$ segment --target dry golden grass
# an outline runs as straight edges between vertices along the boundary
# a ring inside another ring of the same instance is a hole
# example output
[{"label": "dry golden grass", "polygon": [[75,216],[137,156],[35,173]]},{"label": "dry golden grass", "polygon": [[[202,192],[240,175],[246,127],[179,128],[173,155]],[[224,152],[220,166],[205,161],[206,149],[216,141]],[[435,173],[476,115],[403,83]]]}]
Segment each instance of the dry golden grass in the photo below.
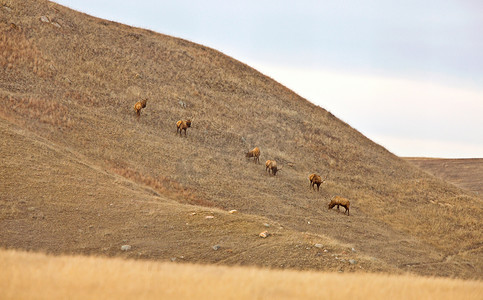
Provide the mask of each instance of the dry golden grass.
[{"label": "dry golden grass", "polygon": [[16,68],[19,69],[25,68],[37,75],[41,76],[45,75],[44,69],[46,64],[42,57],[41,53],[35,45],[28,39],[23,31],[14,23],[0,23],[0,67],[9,70]]},{"label": "dry golden grass", "polygon": [[[1,44],[6,50],[0,52],[0,128],[2,135],[0,179],[3,191],[0,200],[0,247],[44,251],[49,253],[92,254],[161,260],[183,256],[186,262],[352,272],[359,271],[413,272],[417,274],[482,279],[483,205],[480,198],[424,172],[377,145],[321,107],[317,107],[271,79],[245,65],[210,48],[149,31],[91,17],[44,0],[0,1]],[[251,163],[244,154],[256,146],[261,150],[261,160],[274,159],[284,168],[275,176],[267,176],[264,166]],[[351,217],[326,209],[329,199],[336,194],[351,200]],[[312,172],[329,176],[318,193],[309,188],[307,177]],[[187,137],[176,136],[176,121],[190,118],[193,122]],[[145,96],[149,103],[138,119],[133,110],[134,103]],[[319,238],[334,244],[326,252],[313,246]],[[353,266],[336,259],[332,254],[350,259],[353,254],[361,263]],[[274,234],[265,241],[257,237],[265,229],[264,222]],[[125,240],[138,250],[125,253],[118,250]],[[217,213],[211,224],[204,217],[213,211]],[[225,251],[213,251],[210,246],[220,243]],[[231,216],[225,211],[238,209],[238,216]],[[48,17],[49,22],[41,22],[41,16]]]},{"label": "dry golden grass", "polygon": [[35,119],[42,123],[45,123],[57,127],[69,128],[73,125],[70,119],[67,107],[64,105],[55,101],[47,99],[41,99],[34,97],[25,97],[18,98],[10,96],[4,97],[0,98],[0,105],[9,108],[2,111],[5,117],[14,119],[17,116],[21,116],[23,120]]},{"label": "dry golden grass", "polygon": [[422,277],[407,275],[348,274],[273,270],[242,267],[229,267],[140,261],[73,256],[52,257],[41,254],[0,250],[0,263],[2,267],[0,274],[0,298],[5,299],[376,299],[481,299],[483,295],[483,282],[477,281]]},{"label": "dry golden grass", "polygon": [[416,165],[427,172],[467,190],[471,191],[482,197],[483,195],[483,158],[465,159],[457,159],[415,158],[404,158],[408,161]]}]

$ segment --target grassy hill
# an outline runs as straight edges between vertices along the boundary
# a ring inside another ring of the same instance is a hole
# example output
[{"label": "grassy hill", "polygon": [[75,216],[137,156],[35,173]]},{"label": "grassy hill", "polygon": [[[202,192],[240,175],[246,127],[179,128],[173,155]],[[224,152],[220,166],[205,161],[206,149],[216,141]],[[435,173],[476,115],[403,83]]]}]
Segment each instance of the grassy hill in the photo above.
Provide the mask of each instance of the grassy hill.
[{"label": "grassy hill", "polygon": [[[41,251],[58,254],[85,254],[220,264],[337,271],[412,272],[418,274],[482,279],[483,275],[482,199],[428,174],[392,154],[328,112],[246,65],[215,50],[180,39],[91,17],[47,1],[3,1],[0,10],[0,108],[1,151],[0,247]],[[256,164],[246,159],[244,153],[256,146],[261,148],[261,160],[274,159],[284,168],[275,176],[268,176],[264,164]],[[327,208],[328,202],[336,194],[351,200],[351,217]],[[328,176],[319,193],[309,189],[308,175],[314,172]],[[176,121],[189,118],[194,121],[185,138],[176,135]],[[135,101],[148,97],[147,106],[137,119],[133,108]],[[258,234],[266,229],[272,234],[266,239],[259,238]],[[131,251],[120,251],[125,243],[132,246]]]},{"label": "grassy hill", "polygon": [[483,158],[463,159],[448,159],[426,158],[405,158],[405,159],[431,174],[462,188],[473,192],[477,195],[483,196]]}]

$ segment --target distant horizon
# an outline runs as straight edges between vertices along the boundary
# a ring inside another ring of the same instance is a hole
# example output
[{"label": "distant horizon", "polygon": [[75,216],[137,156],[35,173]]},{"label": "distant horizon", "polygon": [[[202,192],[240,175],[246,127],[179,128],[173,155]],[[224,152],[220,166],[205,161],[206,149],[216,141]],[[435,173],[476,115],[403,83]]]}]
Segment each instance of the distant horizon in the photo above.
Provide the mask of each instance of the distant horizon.
[{"label": "distant horizon", "polygon": [[[369,138],[397,156],[404,157],[451,158],[483,158],[483,145],[473,145],[471,140],[475,137],[474,130],[465,132],[463,124],[448,125],[437,124],[446,131],[435,134],[430,131],[423,136],[413,136],[412,132],[420,130],[419,135],[425,134],[417,127],[428,128],[434,127],[427,118],[429,116],[435,118],[439,116],[449,119],[454,115],[464,119],[464,111],[471,111],[473,115],[468,117],[478,121],[479,112],[483,112],[483,91],[450,87],[434,82],[422,82],[406,79],[372,76],[357,75],[332,71],[314,70],[301,70],[269,66],[258,63],[254,63],[256,69],[278,81],[309,101],[327,110]],[[391,118],[402,110],[418,126],[404,127],[404,120],[397,122]],[[472,101],[466,103],[467,108],[460,112],[451,110],[458,104],[463,105],[458,97],[465,97],[475,99],[482,99],[482,102]],[[462,132],[456,141],[437,139],[452,130]],[[433,103],[425,103],[424,97],[429,94],[446,102],[436,107],[432,107]],[[383,120],[387,128],[380,128],[377,133],[371,132],[371,127],[377,126],[373,120]],[[318,80],[330,82],[329,86],[323,89],[315,88]],[[392,97],[403,100],[393,103],[384,101],[385,97]],[[417,151],[403,150],[412,145],[418,145]],[[392,96],[392,90],[402,90],[398,96]],[[386,89],[371,88],[372,84],[386,87]],[[360,94],[355,95],[351,90],[343,87],[351,87]],[[427,111],[426,115],[419,114],[418,108]],[[362,102],[352,100],[358,97],[367,99]],[[357,118],[361,113],[369,118]],[[411,99],[400,105],[405,98]],[[419,96],[421,89],[426,91]],[[436,148],[439,155],[434,155]],[[375,93],[377,97],[370,98]],[[481,153],[479,156],[471,153]],[[275,78],[270,74],[277,74]],[[398,133],[394,137],[391,133]],[[432,128],[435,132],[438,128]]]},{"label": "distant horizon", "polygon": [[135,2],[119,0],[114,7],[109,0],[54,0],[58,3],[93,16],[174,36],[213,48],[254,68],[284,85],[309,101],[327,110],[375,142],[401,157],[456,158],[483,158],[483,134],[478,134],[483,128],[483,42],[480,31],[483,26],[483,20],[477,12],[483,10],[483,3],[476,1],[419,2],[410,0],[403,4],[377,0],[363,5],[355,1],[341,4],[325,3],[305,0],[295,3],[268,1],[261,3],[249,0],[243,3],[228,3],[212,0],[199,3],[183,0],[174,2],[142,0]]}]

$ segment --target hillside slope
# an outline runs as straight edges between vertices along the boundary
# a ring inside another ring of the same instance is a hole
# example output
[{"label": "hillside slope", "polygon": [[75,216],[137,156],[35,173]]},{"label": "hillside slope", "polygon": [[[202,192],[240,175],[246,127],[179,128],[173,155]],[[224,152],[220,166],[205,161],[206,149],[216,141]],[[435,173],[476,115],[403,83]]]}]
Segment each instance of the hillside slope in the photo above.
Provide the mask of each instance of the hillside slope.
[{"label": "hillside slope", "polygon": [[465,159],[448,159],[426,158],[406,158],[404,159],[414,164],[427,172],[467,190],[474,192],[478,195],[483,196],[483,158]]},{"label": "hillside slope", "polygon": [[[186,261],[322,269],[357,269],[312,246],[320,238],[333,244],[332,254],[358,255],[364,267],[371,270],[406,270],[427,275],[482,277],[482,201],[454,186],[425,173],[371,141],[324,109],[314,105],[257,71],[215,50],[180,39],[87,16],[49,1],[6,1],[0,11],[0,49],[0,113],[3,141],[0,177],[2,182],[0,246],[60,253],[76,253],[138,256],[153,259],[170,259],[179,251]],[[275,176],[268,176],[263,164],[255,164],[244,157],[244,153],[257,145],[261,150],[261,160],[274,159],[284,168]],[[334,194],[351,199],[351,217],[327,209],[327,203]],[[330,176],[318,193],[309,188],[308,175],[314,172]],[[176,121],[188,118],[194,121],[185,138],[176,135]],[[221,223],[206,225],[207,219],[193,221],[190,214],[199,210],[198,217],[217,211]],[[148,98],[148,105],[137,119],[133,109],[134,102],[144,97]],[[266,241],[256,238],[266,222],[275,233]],[[144,250],[124,254],[119,249],[120,245],[128,242]],[[233,209],[240,212],[235,223],[226,211]],[[212,251],[213,243],[220,244],[227,252]],[[85,239],[77,237],[95,229],[96,233]],[[346,254],[352,247],[358,252]]]}]

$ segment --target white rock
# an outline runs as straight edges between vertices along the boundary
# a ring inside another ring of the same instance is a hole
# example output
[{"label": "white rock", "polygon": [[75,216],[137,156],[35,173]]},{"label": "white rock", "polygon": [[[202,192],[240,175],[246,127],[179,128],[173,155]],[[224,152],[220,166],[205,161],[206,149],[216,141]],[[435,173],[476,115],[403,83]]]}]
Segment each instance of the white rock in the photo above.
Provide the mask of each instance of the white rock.
[{"label": "white rock", "polygon": [[121,247],[122,252],[123,251],[127,251],[131,250],[131,245],[124,245],[122,246]]},{"label": "white rock", "polygon": [[318,243],[313,246],[317,248],[322,248],[323,246],[324,245]]},{"label": "white rock", "polygon": [[41,15],[40,20],[45,23],[49,23],[50,21],[48,17],[46,16],[42,16]]},{"label": "white rock", "polygon": [[270,234],[269,235],[268,231],[264,231],[260,233],[259,236],[259,237],[263,238],[267,238]]}]

